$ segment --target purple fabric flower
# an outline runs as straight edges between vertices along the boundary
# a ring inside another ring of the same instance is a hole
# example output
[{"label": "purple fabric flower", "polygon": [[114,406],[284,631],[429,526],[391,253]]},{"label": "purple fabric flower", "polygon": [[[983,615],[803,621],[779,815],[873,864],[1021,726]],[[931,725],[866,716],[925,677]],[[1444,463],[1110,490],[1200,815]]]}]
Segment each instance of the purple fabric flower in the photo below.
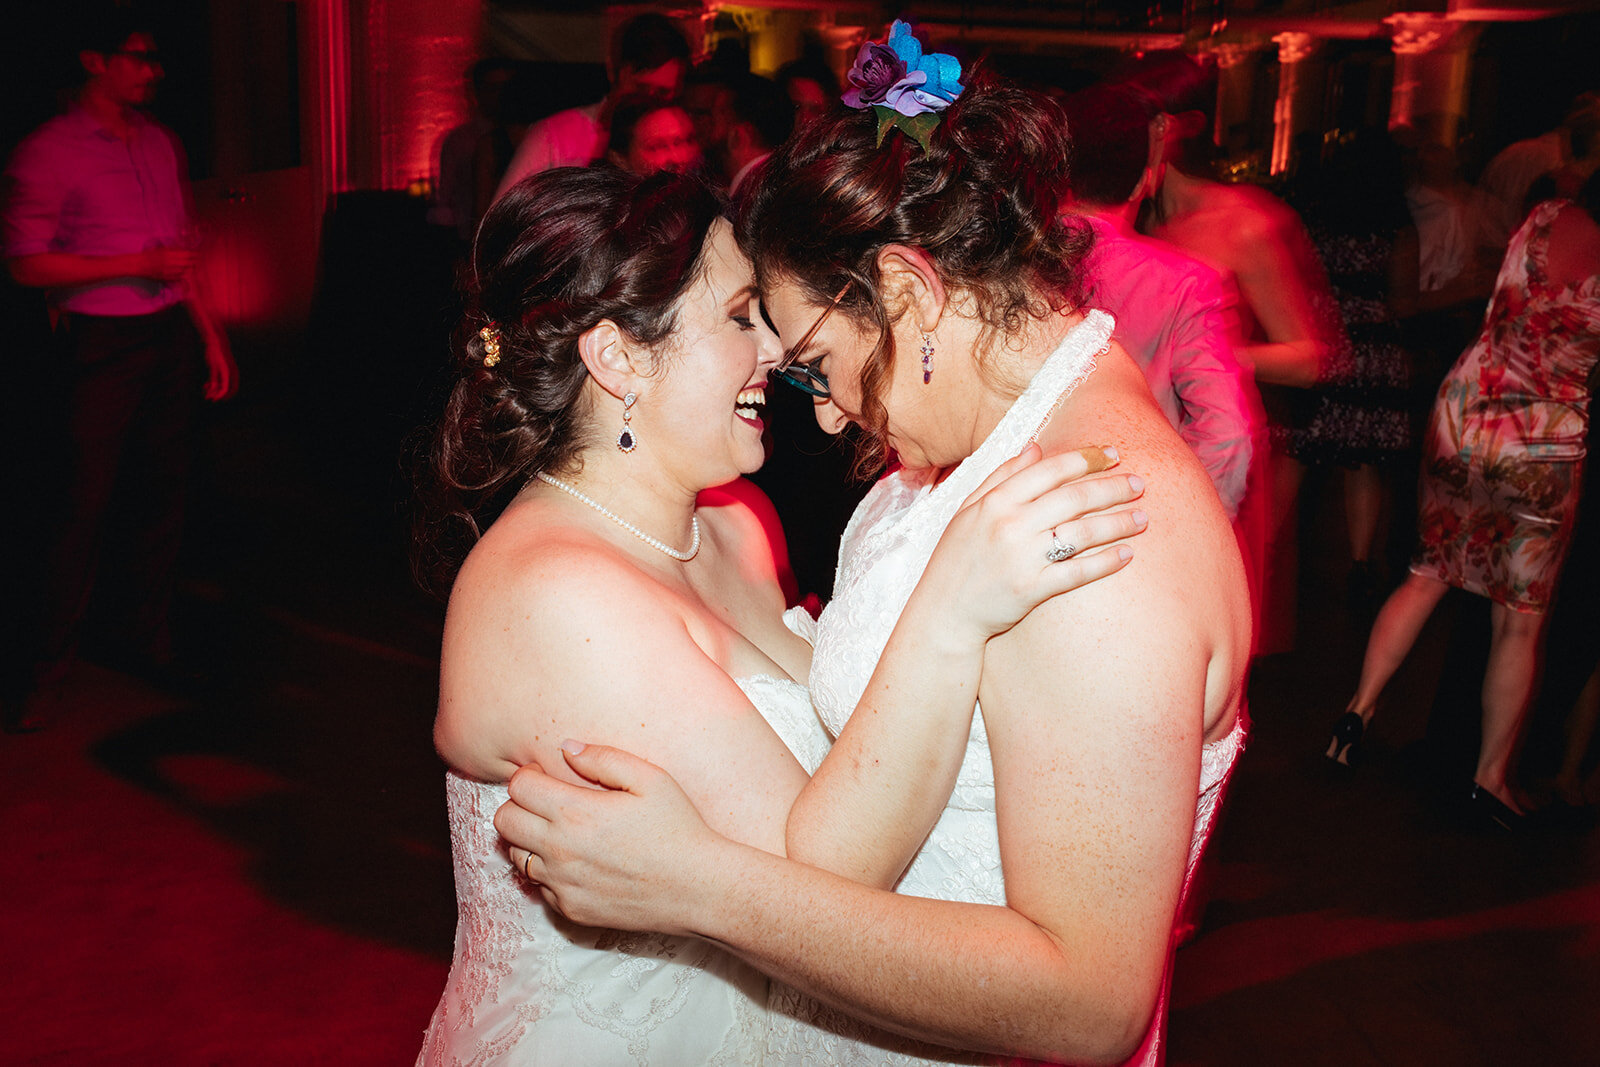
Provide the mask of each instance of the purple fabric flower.
[{"label": "purple fabric flower", "polygon": [[[850,107],[861,109],[868,106],[888,103],[890,92],[903,91],[902,84],[908,80],[908,67],[891,47],[873,42],[868,42],[862,45],[847,77],[852,87],[843,94],[843,102]],[[925,74],[917,78],[917,84],[926,79]]]},{"label": "purple fabric flower", "polygon": [[863,43],[847,76],[851,86],[840,98],[847,106],[863,110],[871,107],[877,115],[879,145],[890,128],[899,128],[928,152],[930,132],[938,126],[939,114],[964,91],[959,63],[951,54],[925,53],[906,22],[895,20],[886,43]]}]

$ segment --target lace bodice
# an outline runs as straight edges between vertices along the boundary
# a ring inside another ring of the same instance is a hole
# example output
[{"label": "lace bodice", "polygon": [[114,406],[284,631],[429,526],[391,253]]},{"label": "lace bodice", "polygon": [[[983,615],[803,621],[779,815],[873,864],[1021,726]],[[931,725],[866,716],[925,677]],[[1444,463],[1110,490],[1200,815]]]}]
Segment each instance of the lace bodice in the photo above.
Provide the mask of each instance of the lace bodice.
[{"label": "lace bodice", "polygon": [[[1039,433],[1059,403],[1093,372],[1097,356],[1106,349],[1114,325],[1110,316],[1096,310],[1070,332],[983,444],[936,486],[927,471],[900,470],[880,481],[860,504],[844,534],[834,596],[815,626],[811,687],[817,714],[836,737],[867,685],[894,626],[944,530],[962,503],[993,471]],[[977,710],[954,791],[935,827],[897,886],[897,892],[915,896],[1000,905],[1006,902],[995,810],[995,782],[981,707]],[[998,1062],[991,1058],[922,1047],[872,1030],[774,982],[772,1003],[775,1010],[765,1063],[800,1065],[895,1065]],[[1229,737],[1205,748],[1190,862],[1191,874],[1210,828],[1225,779],[1244,740],[1242,722]]]},{"label": "lace bodice", "polygon": [[[569,922],[552,910],[511,865],[491,818],[508,796],[505,784],[481,782],[450,772],[446,784],[459,915],[452,968],[417,1062],[420,1067],[500,1063],[634,1067],[748,1066],[760,1061],[765,1032],[768,983],[763,975],[703,940],[587,928]],[[751,677],[737,683],[809,772],[815,769],[830,743],[812,710],[805,687],[783,678]]]},{"label": "lace bodice", "polygon": [[[1070,332],[985,441],[937,486],[931,471],[902,469],[882,479],[859,505],[844,533],[834,596],[819,620],[810,682],[818,716],[836,737],[863,693],[890,634],[943,531],[965,500],[992,472],[1038,434],[1057,405],[1089,376],[1110,338],[1114,320],[1095,310]],[[992,837],[995,794],[988,739],[981,712],[974,715],[969,742],[946,813],[902,880],[900,890],[920,896],[998,904],[1005,902],[996,837]]]}]

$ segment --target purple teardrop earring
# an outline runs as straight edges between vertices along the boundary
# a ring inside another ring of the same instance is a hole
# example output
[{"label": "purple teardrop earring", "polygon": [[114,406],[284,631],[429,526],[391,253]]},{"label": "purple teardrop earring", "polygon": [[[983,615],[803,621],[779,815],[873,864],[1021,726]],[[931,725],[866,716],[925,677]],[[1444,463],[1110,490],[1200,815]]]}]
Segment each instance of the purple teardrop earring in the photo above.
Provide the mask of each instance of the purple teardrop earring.
[{"label": "purple teardrop earring", "polygon": [[935,350],[931,334],[925,332],[922,337],[921,354],[923,381],[925,385],[930,384],[933,371],[933,357]]},{"label": "purple teardrop earring", "polygon": [[623,399],[624,404],[623,415],[623,427],[617,439],[617,448],[624,453],[630,453],[636,448],[636,439],[631,428],[631,410],[637,400],[636,394],[630,390]]}]

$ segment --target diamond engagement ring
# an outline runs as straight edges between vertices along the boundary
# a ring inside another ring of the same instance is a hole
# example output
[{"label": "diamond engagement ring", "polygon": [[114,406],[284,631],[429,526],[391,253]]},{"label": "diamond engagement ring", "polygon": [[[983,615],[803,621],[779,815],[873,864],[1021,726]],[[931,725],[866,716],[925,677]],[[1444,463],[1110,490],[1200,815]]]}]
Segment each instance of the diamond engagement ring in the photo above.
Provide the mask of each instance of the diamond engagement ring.
[{"label": "diamond engagement ring", "polygon": [[1051,563],[1063,561],[1075,555],[1078,550],[1075,546],[1061,541],[1055,530],[1051,530],[1051,545],[1046,553],[1046,559]]}]

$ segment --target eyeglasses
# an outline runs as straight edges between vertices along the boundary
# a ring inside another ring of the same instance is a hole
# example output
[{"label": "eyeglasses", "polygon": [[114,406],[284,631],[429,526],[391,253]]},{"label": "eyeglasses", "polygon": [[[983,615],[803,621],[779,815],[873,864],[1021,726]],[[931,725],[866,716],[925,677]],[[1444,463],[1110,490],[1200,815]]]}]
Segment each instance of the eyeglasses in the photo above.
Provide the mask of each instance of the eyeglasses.
[{"label": "eyeglasses", "polygon": [[849,290],[852,282],[847,281],[800,340],[786,352],[779,364],[768,374],[815,398],[827,400],[831,395],[828,380],[824,374],[809,364],[799,364],[795,362],[801,352],[805,350],[827,319]]}]

